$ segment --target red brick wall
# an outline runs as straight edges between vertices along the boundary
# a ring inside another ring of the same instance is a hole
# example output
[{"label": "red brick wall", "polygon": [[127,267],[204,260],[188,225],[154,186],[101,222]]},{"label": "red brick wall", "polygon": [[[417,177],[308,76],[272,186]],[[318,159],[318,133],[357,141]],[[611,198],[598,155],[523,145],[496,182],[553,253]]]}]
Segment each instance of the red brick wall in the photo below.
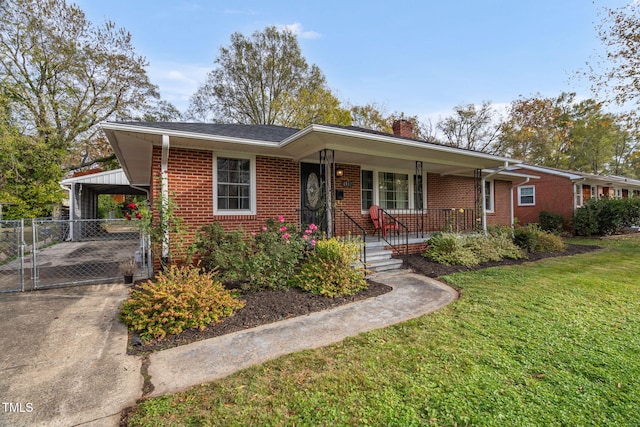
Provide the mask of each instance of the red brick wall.
[{"label": "red brick wall", "polygon": [[[213,189],[215,184],[213,174],[213,152],[174,148],[170,150],[168,166],[170,196],[177,206],[175,214],[183,219],[189,232],[186,240],[191,240],[196,231],[206,224],[219,221],[228,229],[242,228],[249,232],[258,231],[267,219],[283,215],[287,222],[296,223],[298,218],[300,183],[299,163],[287,159],[256,156],[256,168],[257,184],[256,191],[257,205],[256,215],[214,215]],[[152,197],[157,199],[160,189],[161,148],[154,148],[152,170],[153,187]]]},{"label": "red brick wall", "polygon": [[[177,207],[175,215],[184,219],[188,233],[185,239],[189,243],[196,233],[203,225],[219,221],[228,229],[242,228],[249,232],[259,230],[267,219],[283,215],[287,222],[297,223],[300,203],[300,164],[289,159],[256,156],[257,196],[256,215],[214,215],[213,189],[215,184],[213,174],[213,152],[173,148],[169,152],[169,189],[172,199]],[[427,174],[427,198],[428,210],[436,212],[444,209],[465,209],[464,215],[471,215],[475,204],[474,183],[473,178]],[[370,232],[374,229],[368,213],[361,213],[361,171],[358,165],[337,164],[336,168],[344,169],[344,175],[335,181],[335,189],[344,191],[344,199],[335,203]],[[495,181],[495,213],[488,215],[488,223],[508,225],[510,221],[509,198],[509,182]],[[161,149],[157,147],[153,150],[152,167],[152,199],[157,198],[160,190]],[[343,182],[350,182],[352,186],[343,186]]]},{"label": "red brick wall", "polygon": [[511,182],[505,181],[494,180],[494,213],[487,213],[487,225],[496,225],[511,226],[511,201],[510,197],[511,193]]},{"label": "red brick wall", "polygon": [[544,173],[527,170],[521,170],[527,174],[540,176],[540,179],[533,179],[525,185],[533,185],[535,188],[535,206],[518,206],[518,189],[514,186],[514,214],[519,224],[535,223],[539,222],[539,215],[541,211],[545,211],[561,215],[564,219],[564,225],[567,229],[574,212],[574,200],[573,189],[574,185],[568,178]]}]

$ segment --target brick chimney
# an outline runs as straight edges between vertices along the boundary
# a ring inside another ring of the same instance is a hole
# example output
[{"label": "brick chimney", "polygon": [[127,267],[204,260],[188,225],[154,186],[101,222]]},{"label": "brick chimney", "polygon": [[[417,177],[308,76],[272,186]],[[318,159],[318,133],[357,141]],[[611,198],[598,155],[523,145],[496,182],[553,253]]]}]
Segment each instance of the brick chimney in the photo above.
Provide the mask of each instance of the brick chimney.
[{"label": "brick chimney", "polygon": [[407,120],[403,119],[399,119],[394,121],[392,125],[393,134],[397,136],[405,137],[410,138],[414,138],[413,130],[413,126],[411,122]]}]

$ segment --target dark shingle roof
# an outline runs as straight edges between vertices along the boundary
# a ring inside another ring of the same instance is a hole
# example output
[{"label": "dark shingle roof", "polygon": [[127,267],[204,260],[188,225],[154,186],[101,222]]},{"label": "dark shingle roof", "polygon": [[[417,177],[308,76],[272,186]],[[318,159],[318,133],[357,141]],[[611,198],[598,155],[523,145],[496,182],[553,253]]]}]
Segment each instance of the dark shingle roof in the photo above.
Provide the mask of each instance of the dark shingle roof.
[{"label": "dark shingle roof", "polygon": [[279,142],[289,137],[299,131],[298,129],[280,126],[270,125],[223,124],[203,123],[160,122],[141,122],[131,121],[129,122],[117,122],[123,124],[151,128],[163,129],[182,132],[189,132],[202,134],[226,136],[230,137],[274,142]]}]

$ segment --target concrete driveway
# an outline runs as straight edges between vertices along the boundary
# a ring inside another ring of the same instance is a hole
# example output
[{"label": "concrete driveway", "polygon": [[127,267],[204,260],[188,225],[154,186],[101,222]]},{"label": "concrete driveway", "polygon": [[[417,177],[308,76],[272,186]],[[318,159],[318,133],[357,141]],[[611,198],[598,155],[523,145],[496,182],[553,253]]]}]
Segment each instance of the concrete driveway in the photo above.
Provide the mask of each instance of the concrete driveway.
[{"label": "concrete driveway", "polygon": [[127,295],[127,288],[121,284],[110,284],[63,288],[15,294],[0,294],[0,426],[117,426],[122,408],[133,404],[141,395],[143,379],[140,373],[141,362],[139,358],[126,355],[127,330],[117,319],[118,307]]}]

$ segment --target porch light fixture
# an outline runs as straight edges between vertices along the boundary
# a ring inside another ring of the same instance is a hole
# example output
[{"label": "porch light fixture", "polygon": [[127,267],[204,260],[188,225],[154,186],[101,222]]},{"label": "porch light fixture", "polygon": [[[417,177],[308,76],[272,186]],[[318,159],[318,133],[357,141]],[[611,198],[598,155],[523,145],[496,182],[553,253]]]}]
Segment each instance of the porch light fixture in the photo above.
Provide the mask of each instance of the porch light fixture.
[{"label": "porch light fixture", "polygon": [[336,169],[336,177],[342,177],[344,174],[344,170],[342,169]]}]

